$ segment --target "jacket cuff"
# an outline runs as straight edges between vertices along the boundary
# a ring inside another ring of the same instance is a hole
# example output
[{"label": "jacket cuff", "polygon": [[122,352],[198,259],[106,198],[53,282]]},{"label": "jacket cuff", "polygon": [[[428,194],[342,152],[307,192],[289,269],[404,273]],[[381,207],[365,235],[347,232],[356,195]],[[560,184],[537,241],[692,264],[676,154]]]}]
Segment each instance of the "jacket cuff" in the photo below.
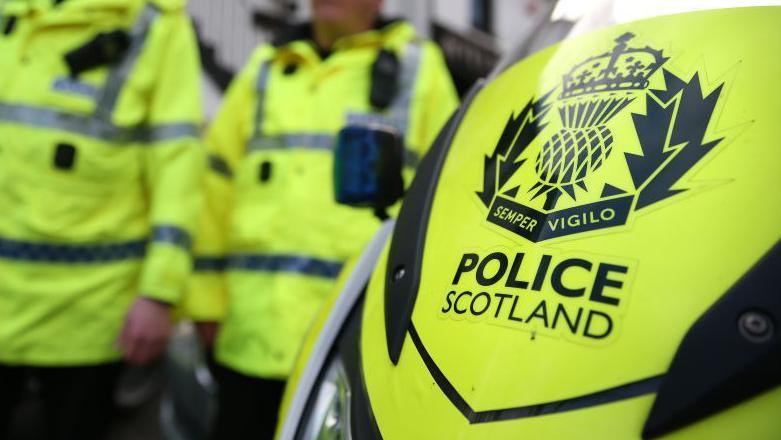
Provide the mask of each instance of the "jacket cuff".
[{"label": "jacket cuff", "polygon": [[159,226],[154,228],[152,240],[147,247],[147,252],[139,285],[140,294],[145,297],[170,304],[175,305],[179,303],[183,289],[190,273],[191,259],[189,251],[190,245],[190,235],[182,229],[171,226]]}]

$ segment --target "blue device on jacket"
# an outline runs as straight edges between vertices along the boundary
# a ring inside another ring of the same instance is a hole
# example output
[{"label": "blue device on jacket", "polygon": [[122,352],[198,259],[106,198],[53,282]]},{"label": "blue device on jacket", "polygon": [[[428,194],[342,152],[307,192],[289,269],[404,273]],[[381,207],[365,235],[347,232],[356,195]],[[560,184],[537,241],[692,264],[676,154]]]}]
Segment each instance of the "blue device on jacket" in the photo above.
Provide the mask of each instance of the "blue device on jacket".
[{"label": "blue device on jacket", "polygon": [[403,195],[403,185],[402,168],[404,152],[401,137],[393,127],[377,124],[367,125],[348,125],[339,132],[334,155],[334,172],[335,198],[338,203],[358,207],[373,207],[382,218],[384,209],[394,204]]}]

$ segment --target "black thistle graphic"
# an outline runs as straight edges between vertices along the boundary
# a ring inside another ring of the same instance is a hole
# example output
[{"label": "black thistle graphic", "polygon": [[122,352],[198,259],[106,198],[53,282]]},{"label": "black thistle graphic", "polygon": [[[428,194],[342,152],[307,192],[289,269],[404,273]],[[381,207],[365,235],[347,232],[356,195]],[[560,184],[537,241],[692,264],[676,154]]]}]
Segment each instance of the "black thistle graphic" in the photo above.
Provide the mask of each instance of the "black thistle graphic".
[{"label": "black thistle graphic", "polygon": [[529,191],[534,193],[532,199],[545,195],[544,209],[553,210],[563,191],[576,200],[575,186],[588,190],[584,180],[603,165],[612,151],[614,137],[607,124],[628,105],[634,100],[633,92],[647,88],[649,77],[666,61],[661,52],[650,48],[630,48],[627,42],[635,36],[630,33],[625,33],[616,39],[616,45],[611,51],[589,58],[573,67],[563,78],[559,110],[562,126],[543,146],[536,160],[535,167],[539,180]]},{"label": "black thistle graphic", "polygon": [[[518,113],[510,116],[491,154],[485,156],[482,190],[475,193],[489,210],[486,221],[533,242],[624,225],[632,213],[690,189],[681,185],[682,178],[723,140],[705,138],[723,88],[723,84],[704,94],[698,72],[687,82],[663,68],[664,89],[649,89],[649,79],[667,60],[660,51],[649,48],[630,48],[627,43],[634,35],[627,33],[616,39],[616,45],[611,51],[589,58],[573,67],[564,75],[560,94],[555,102],[561,123],[545,141],[536,155],[527,154],[526,149],[546,127],[553,89],[536,100],[531,98]],[[557,209],[557,201],[565,193],[573,200],[577,200],[576,188],[588,192],[587,179],[602,168],[608,160],[626,164],[633,187],[630,192],[605,181],[598,200]],[[631,139],[615,138],[610,128],[611,122],[637,98],[644,99],[645,112],[630,113],[640,152],[624,153],[625,162],[615,159],[617,144]],[[531,183],[525,192],[531,200],[544,197],[543,210],[536,209],[517,199],[521,183],[511,179],[530,157],[535,163],[525,166],[535,172],[522,174]]]}]

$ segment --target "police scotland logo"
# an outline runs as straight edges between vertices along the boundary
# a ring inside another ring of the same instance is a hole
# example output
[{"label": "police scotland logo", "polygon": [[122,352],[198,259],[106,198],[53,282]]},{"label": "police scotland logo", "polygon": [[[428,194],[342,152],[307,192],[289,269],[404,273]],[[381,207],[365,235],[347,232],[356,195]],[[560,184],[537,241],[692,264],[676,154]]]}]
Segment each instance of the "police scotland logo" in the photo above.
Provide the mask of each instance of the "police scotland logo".
[{"label": "police scotland logo", "polygon": [[[704,95],[698,72],[687,79],[679,77],[662,67],[668,59],[657,48],[629,46],[634,34],[626,33],[615,39],[615,45],[610,51],[590,57],[575,65],[563,75],[561,84],[537,99],[532,99],[516,114],[511,115],[491,154],[485,156],[483,188],[475,193],[488,210],[487,221],[533,242],[625,225],[634,213],[688,190],[680,179],[724,139],[705,139],[709,123],[724,84]],[[626,166],[629,178],[624,181],[612,181],[600,173],[608,166]],[[629,117],[637,140],[616,137],[611,127],[624,122]],[[658,90],[649,88],[649,80],[661,73],[666,87]],[[629,105],[639,99],[645,100],[645,112],[633,113],[626,110]],[[629,145],[639,145],[638,151],[630,152]]]},{"label": "police scotland logo", "polygon": [[[745,216],[723,215],[722,211],[750,213],[778,175],[769,147],[778,134],[778,100],[768,96],[767,82],[773,79],[766,52],[758,49],[779,20],[765,9],[710,11],[660,17],[569,39],[516,63],[492,80],[474,98],[454,136],[438,182],[441,188],[435,196],[426,237],[426,254],[416,301],[428,312],[413,314],[410,336],[440,389],[471,424],[506,421],[584,408],[656,392],[667,363],[654,362],[643,348],[652,342],[655,350],[674,349],[689,327],[778,236],[777,224],[764,219],[780,212],[766,205],[746,233]],[[552,373],[561,379],[558,389],[506,379]],[[727,252],[714,252],[709,240],[720,235],[743,244]],[[630,374],[618,375],[602,361],[608,357],[634,367]],[[721,29],[703,40],[703,29]],[[540,370],[539,358],[555,359]],[[507,432],[505,423],[496,423],[496,433]],[[750,18],[757,28],[740,25]],[[713,277],[714,266],[725,269]]]}]

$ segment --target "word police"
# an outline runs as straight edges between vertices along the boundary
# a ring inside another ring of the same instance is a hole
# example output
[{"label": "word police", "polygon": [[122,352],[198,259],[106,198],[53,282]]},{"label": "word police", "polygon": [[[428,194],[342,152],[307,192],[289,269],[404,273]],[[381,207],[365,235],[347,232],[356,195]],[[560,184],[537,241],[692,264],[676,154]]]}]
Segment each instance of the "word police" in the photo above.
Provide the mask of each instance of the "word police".
[{"label": "word police", "polygon": [[529,331],[564,333],[598,340],[607,338],[614,329],[614,316],[622,300],[622,291],[629,270],[627,266],[602,262],[594,263],[584,258],[559,258],[546,254],[536,256],[517,253],[511,258],[503,252],[494,252],[482,257],[475,253],[464,253],[457,267],[452,280],[452,286],[467,285],[471,287],[449,290],[445,295],[441,313],[454,316],[463,315],[503,321],[503,325],[513,324]]}]

